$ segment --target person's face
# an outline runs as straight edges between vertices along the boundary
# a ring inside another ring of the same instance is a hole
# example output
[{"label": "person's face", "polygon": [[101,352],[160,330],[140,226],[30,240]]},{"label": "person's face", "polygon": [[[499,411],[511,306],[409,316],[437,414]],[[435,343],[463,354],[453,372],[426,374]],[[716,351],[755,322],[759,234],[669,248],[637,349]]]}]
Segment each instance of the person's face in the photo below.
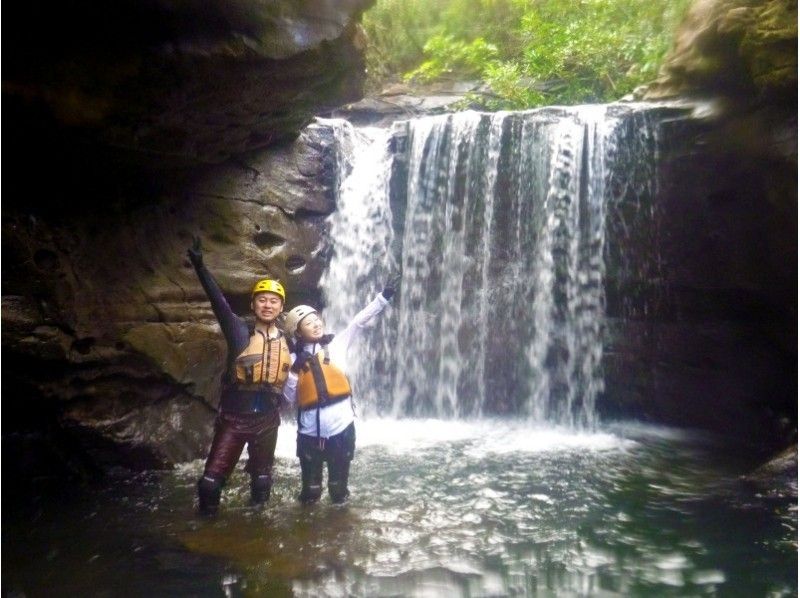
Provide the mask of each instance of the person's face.
[{"label": "person's face", "polygon": [[283,302],[280,296],[274,293],[268,292],[264,292],[256,295],[251,302],[251,307],[257,319],[262,322],[267,323],[271,323],[275,320],[282,310],[283,306]]},{"label": "person's face", "polygon": [[322,338],[324,331],[324,323],[317,313],[311,313],[302,319],[298,327],[298,331],[302,339],[307,342],[315,342]]}]

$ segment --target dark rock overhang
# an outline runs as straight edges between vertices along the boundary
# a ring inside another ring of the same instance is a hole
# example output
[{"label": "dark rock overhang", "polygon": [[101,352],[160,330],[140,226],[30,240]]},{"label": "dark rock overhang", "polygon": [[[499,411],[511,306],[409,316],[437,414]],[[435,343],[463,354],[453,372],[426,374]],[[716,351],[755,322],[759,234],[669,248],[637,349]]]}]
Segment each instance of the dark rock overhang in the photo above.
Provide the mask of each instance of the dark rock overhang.
[{"label": "dark rock overhang", "polygon": [[[308,126],[314,115],[361,98],[364,63],[360,15],[375,0],[272,0],[68,2],[50,3],[36,1],[6,6],[3,45],[4,154],[3,253],[3,390],[25,400],[6,406],[3,441],[12,462],[23,453],[32,458],[19,460],[21,477],[60,476],[91,462],[103,468],[116,462],[133,467],[159,467],[198,456],[207,446],[224,349],[202,291],[184,256],[192,235],[202,236],[209,264],[237,311],[247,313],[251,282],[266,273],[284,278],[292,301],[313,300],[329,251],[324,216],[333,210],[336,175],[331,127]],[[190,349],[176,360],[172,352]],[[66,463],[52,455],[71,455]]]},{"label": "dark rock overhang", "polygon": [[53,143],[67,135],[84,146],[98,144],[103,152],[132,154],[136,160],[161,166],[220,162],[232,155],[268,146],[295,136],[314,113],[360,98],[363,75],[363,35],[357,20],[372,0],[342,0],[338,2],[229,0],[220,2],[153,0],[144,2],[128,1],[104,3],[82,1],[55,3],[37,1],[6,7],[3,68],[4,123],[7,127],[4,142],[25,146],[35,137],[40,148],[43,135]]}]

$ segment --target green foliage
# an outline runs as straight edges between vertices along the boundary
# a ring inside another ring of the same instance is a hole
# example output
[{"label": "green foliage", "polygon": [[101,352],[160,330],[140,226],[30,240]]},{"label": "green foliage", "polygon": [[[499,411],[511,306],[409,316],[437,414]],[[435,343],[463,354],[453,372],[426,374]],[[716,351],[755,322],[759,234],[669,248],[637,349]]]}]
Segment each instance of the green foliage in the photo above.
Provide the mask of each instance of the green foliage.
[{"label": "green foliage", "polygon": [[372,88],[397,78],[403,73],[418,66],[424,59],[424,45],[439,27],[441,20],[441,11],[439,3],[426,0],[381,0],[369,11],[364,15],[363,24],[370,41],[366,56],[367,62],[368,82]]},{"label": "green foliage", "polygon": [[498,51],[496,46],[479,37],[469,42],[454,39],[451,35],[436,34],[428,40],[424,47],[425,55],[436,56],[437,60],[427,60],[409,74],[408,77],[415,77],[424,82],[432,81],[454,72],[458,72],[463,76],[470,77],[481,76],[486,65],[497,61]]},{"label": "green foliage", "polygon": [[373,86],[403,75],[405,79],[425,83],[446,79],[483,81],[488,92],[474,95],[472,102],[491,109],[530,107],[547,104],[567,104],[610,101],[629,93],[637,86],[655,78],[662,59],[671,43],[674,31],[690,0],[428,0],[378,0],[377,6],[365,15],[365,26],[372,42],[367,56]]}]

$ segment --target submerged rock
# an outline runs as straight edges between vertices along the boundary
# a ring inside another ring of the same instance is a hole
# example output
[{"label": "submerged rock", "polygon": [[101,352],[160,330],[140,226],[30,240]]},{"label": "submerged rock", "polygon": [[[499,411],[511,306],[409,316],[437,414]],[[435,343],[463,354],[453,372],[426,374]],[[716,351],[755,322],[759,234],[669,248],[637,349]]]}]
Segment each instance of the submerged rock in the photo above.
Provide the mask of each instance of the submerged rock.
[{"label": "submerged rock", "polygon": [[781,496],[797,498],[798,460],[798,452],[796,443],[787,448],[743,479],[754,484],[772,497]]}]

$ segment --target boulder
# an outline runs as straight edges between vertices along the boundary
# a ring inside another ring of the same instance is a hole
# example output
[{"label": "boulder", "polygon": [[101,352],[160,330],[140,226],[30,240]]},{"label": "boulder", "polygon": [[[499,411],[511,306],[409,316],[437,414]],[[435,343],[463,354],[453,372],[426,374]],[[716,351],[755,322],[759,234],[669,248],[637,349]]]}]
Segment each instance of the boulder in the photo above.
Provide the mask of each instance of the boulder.
[{"label": "boulder", "polygon": [[749,474],[744,476],[744,480],[752,484],[769,498],[782,497],[792,497],[796,502],[798,494],[797,482],[798,464],[798,452],[796,441],[795,444],[786,448]]}]

